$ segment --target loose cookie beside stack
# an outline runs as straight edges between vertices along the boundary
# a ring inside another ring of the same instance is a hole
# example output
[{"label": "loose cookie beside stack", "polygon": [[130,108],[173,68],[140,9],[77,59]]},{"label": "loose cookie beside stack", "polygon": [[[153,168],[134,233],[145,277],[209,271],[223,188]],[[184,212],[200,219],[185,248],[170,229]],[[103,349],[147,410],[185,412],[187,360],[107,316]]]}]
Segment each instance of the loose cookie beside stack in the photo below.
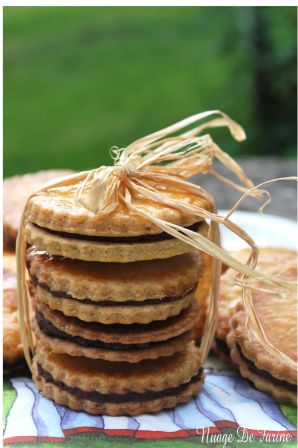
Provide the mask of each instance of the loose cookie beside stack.
[{"label": "loose cookie beside stack", "polygon": [[74,173],[69,170],[48,170],[44,171],[6,178],[3,183],[3,245],[4,249],[3,258],[3,350],[4,374],[9,375],[25,367],[25,363],[19,328],[17,296],[16,261],[15,250],[16,239],[19,229],[20,221],[24,207],[30,195],[40,188],[46,183],[58,177],[62,177]]},{"label": "loose cookie beside stack", "polygon": [[[247,319],[243,306],[239,303],[232,312],[226,338],[232,362],[239,367],[241,375],[253,382],[257,388],[271,394],[275,399],[297,404],[297,372],[286,363],[266,351],[254,333],[249,330]],[[252,289],[252,303],[265,335],[270,344],[277,348],[295,362],[297,361],[297,297],[295,291],[290,289],[284,289],[281,295],[272,287],[268,289],[268,285],[259,281],[256,285],[257,289]],[[260,250],[260,260],[257,268],[261,271],[295,282],[297,278],[297,252],[285,249],[265,248]],[[234,288],[233,296],[238,295]]]},{"label": "loose cookie beside stack", "polygon": [[24,358],[19,329],[17,298],[17,288],[16,265],[16,258],[14,253],[5,251],[3,258],[3,365],[4,375],[11,374],[11,373],[24,367]]},{"label": "loose cookie beside stack", "polygon": [[31,194],[32,194],[39,189],[45,184],[56,178],[66,176],[74,172],[70,170],[45,170],[37,172],[14,176],[5,179],[3,183],[3,226],[4,246],[6,250],[14,251],[20,223],[21,216],[26,203]]},{"label": "loose cookie beside stack", "polygon": [[[160,231],[155,225],[121,205],[110,215],[101,217],[88,211],[73,200],[73,191],[70,187],[70,193],[65,190],[53,189],[32,198],[29,203],[26,215],[26,228],[27,240],[32,245],[27,254],[27,267],[32,284],[35,315],[32,325],[37,345],[33,363],[33,376],[38,388],[47,396],[62,405],[96,414],[105,413],[112,415],[134,415],[145,412],[155,412],[187,401],[199,391],[203,380],[200,352],[193,344],[193,330],[197,317],[197,304],[194,294],[204,270],[203,257],[197,252],[190,252],[189,246]],[[191,215],[183,214],[175,209],[137,198],[141,206],[156,217],[206,233],[206,224],[202,221],[197,223]],[[201,198],[189,195],[187,201],[201,207],[208,206]]]}]

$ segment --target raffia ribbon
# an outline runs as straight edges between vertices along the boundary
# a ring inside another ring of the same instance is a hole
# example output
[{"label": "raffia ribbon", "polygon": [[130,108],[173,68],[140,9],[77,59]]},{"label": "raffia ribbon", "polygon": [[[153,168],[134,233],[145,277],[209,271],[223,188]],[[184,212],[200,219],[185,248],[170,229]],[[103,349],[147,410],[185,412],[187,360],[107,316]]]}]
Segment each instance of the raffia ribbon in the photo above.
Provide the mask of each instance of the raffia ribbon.
[{"label": "raffia ribbon", "polygon": [[[234,189],[242,193],[244,197],[249,196],[260,199],[268,192],[255,187],[239,165],[227,154],[219,148],[208,134],[198,135],[209,128],[227,126],[234,138],[238,141],[245,140],[245,133],[242,127],[221,111],[215,110],[194,115],[168,127],[140,139],[123,149],[112,147],[111,154],[114,161],[114,166],[103,166],[97,169],[72,175],[47,184],[40,192],[54,188],[68,189],[74,193],[74,199],[91,212],[99,216],[109,215],[118,208],[119,203],[125,204],[132,211],[149,220],[163,231],[199,250],[212,256],[212,284],[209,300],[209,308],[201,342],[202,363],[206,359],[213,340],[216,327],[217,302],[221,265],[222,261],[239,272],[239,280],[243,286],[243,303],[253,323],[253,327],[265,349],[291,367],[296,369],[296,363],[269,343],[252,306],[247,279],[263,280],[278,288],[295,288],[295,284],[255,270],[258,257],[258,250],[254,241],[246,232],[231,221],[228,217],[218,216],[213,198],[199,186],[190,183],[184,180],[198,173],[210,174]],[[207,219],[210,223],[207,238],[200,234],[156,217],[155,217],[133,201],[137,194],[160,205],[174,208],[185,214],[190,214],[199,219]],[[34,352],[28,307],[28,295],[25,284],[25,268],[24,263],[26,244],[24,228],[26,209],[23,215],[21,230],[18,239],[18,270],[20,317],[24,343],[28,348],[26,358],[30,361],[29,349]],[[252,249],[246,264],[242,264],[220,247],[219,232],[219,223],[223,225],[243,239]],[[172,191],[196,195],[208,203],[208,209],[173,198],[166,194]],[[213,165],[214,158],[218,160],[233,173],[240,183],[229,180],[214,170]],[[195,124],[206,118],[210,120],[200,125]],[[210,119],[214,114],[218,117]]]}]

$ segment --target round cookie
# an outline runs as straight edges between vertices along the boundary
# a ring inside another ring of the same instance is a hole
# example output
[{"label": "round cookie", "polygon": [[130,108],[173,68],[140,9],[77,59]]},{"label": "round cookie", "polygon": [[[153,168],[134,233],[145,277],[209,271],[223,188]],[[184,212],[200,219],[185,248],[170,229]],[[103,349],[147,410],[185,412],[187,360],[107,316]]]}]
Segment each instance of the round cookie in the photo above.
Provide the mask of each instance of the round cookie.
[{"label": "round cookie", "polygon": [[[81,356],[117,361],[138,362],[143,359],[154,359],[164,356],[169,356],[176,352],[184,350],[185,344],[193,338],[192,330],[193,320],[196,314],[196,304],[194,300],[189,308],[176,317],[167,320],[171,321],[156,322],[146,325],[123,325],[108,326],[97,324],[89,325],[75,318],[68,318],[61,313],[53,311],[45,305],[36,310],[36,318],[33,322],[34,333],[43,346],[50,348],[54,353],[66,353],[73,356]],[[139,328],[141,332],[140,338],[138,334]],[[113,340],[111,342],[103,339]],[[142,341],[137,343],[138,339]]]},{"label": "round cookie", "polygon": [[[279,400],[289,401],[293,403],[296,402],[297,372],[284,362],[267,352],[254,334],[247,331],[246,316],[241,304],[238,304],[231,322],[231,329],[227,338],[227,343],[231,350],[231,357],[234,363],[238,365],[242,375],[252,381],[256,387],[270,393]],[[256,290],[252,290],[253,305],[267,339],[274,346],[293,360],[297,362],[297,299],[295,291],[289,289],[284,291],[282,297],[276,293]],[[284,249],[277,249],[273,248],[265,251],[258,265],[259,269],[292,281],[297,281],[297,252]],[[268,285],[259,282],[258,286],[268,289]]]},{"label": "round cookie", "polygon": [[4,252],[3,261],[3,353],[4,373],[8,374],[19,368],[24,367],[24,358],[23,351],[19,329],[18,313],[17,294],[16,263],[16,256],[12,253]]},{"label": "round cookie", "polygon": [[[155,224],[136,213],[131,211],[124,203],[120,202],[116,210],[108,215],[102,216],[89,211],[75,199],[75,194],[81,183],[76,180],[71,180],[69,185],[61,188],[52,188],[33,197],[29,202],[26,215],[27,221],[33,223],[42,228],[49,229],[53,231],[80,235],[110,237],[135,237],[147,235],[155,235],[162,232]],[[134,205],[140,208],[156,218],[165,220],[183,227],[188,227],[194,225],[199,219],[188,213],[183,213],[177,209],[151,201],[138,194],[134,198]],[[184,195],[182,201],[186,204],[192,204],[198,207],[204,208],[208,208],[208,201],[194,194]],[[163,194],[176,200],[181,199],[181,193],[171,191]]]},{"label": "round cookie", "polygon": [[[230,350],[226,342],[227,336],[230,330],[230,320],[233,315],[236,308],[237,304],[241,302],[242,291],[241,287],[234,284],[236,272],[233,269],[229,268],[225,269],[220,281],[220,288],[218,304],[218,319],[215,339],[213,345],[213,350],[220,356],[223,361],[230,361],[230,357],[229,354]],[[281,257],[283,258],[292,255],[292,251],[282,248],[264,247],[259,249],[258,268],[266,273],[271,265],[277,261]],[[232,256],[245,264],[250,254],[250,249],[243,249],[231,253]]]},{"label": "round cookie", "polygon": [[4,240],[5,246],[13,250],[14,250],[16,240],[19,228],[20,221],[23,209],[29,196],[39,189],[45,184],[53,179],[71,174],[73,172],[69,170],[49,170],[45,171],[42,171],[19,176],[15,176],[5,179],[3,183],[3,220]]},{"label": "round cookie", "polygon": [[177,404],[187,401],[201,389],[203,375],[200,360],[200,352],[192,343],[188,343],[184,351],[167,358],[161,358],[154,361],[146,360],[133,364],[122,362],[117,363],[113,362],[56,354],[45,348],[37,348],[33,366],[33,377],[39,390],[47,397],[53,399],[57,403],[78,411],[83,411],[93,414],[124,415],[135,415],[146,413],[157,412],[164,408],[172,408]]},{"label": "round cookie", "polygon": [[[174,238],[163,232],[156,235],[149,235],[141,237],[88,237],[62,232],[56,232],[42,228],[29,222],[26,226],[26,232],[27,240],[30,245],[35,246],[40,250],[45,250],[53,255],[64,256],[68,258],[89,261],[126,263],[130,262],[146,260],[163,259],[183,254],[190,251],[189,245],[180,240]],[[206,236],[208,227],[206,223],[203,221],[192,226],[191,229],[200,233]]]},{"label": "round cookie", "polygon": [[195,318],[197,314],[197,306],[195,301],[192,301],[189,307],[184,310],[178,315],[163,321],[156,321],[145,325],[143,324],[121,325],[117,324],[113,325],[108,325],[96,323],[87,323],[77,318],[67,317],[61,312],[52,310],[46,305],[41,302],[38,303],[38,311],[42,312],[43,317],[56,327],[56,328],[65,332],[69,335],[74,337],[79,336],[88,340],[95,341],[102,341],[107,343],[138,344],[142,344],[152,342],[165,341],[192,329]]},{"label": "round cookie", "polygon": [[48,323],[47,328],[48,334],[41,330],[40,323],[33,322],[33,331],[42,346],[50,349],[56,353],[65,353],[71,356],[84,356],[90,359],[99,359],[118,362],[123,361],[131,363],[137,363],[144,359],[150,359],[154,360],[161,357],[167,357],[173,355],[174,353],[183,351],[187,343],[192,340],[192,332],[190,331],[166,341],[141,344],[115,344],[103,343],[100,341],[89,341],[79,337],[73,338],[69,338],[67,334],[52,327]]},{"label": "round cookie", "polygon": [[72,298],[83,301],[88,299],[97,302],[110,301],[121,302],[144,301],[150,299],[160,299],[182,297],[195,289],[204,269],[203,259],[198,252],[194,252],[164,260],[156,260],[122,264],[87,262],[72,260],[61,257],[55,257],[32,248],[28,251],[27,262],[29,274],[36,285],[61,298]]},{"label": "round cookie", "polygon": [[238,348],[232,332],[230,332],[227,338],[228,343],[231,348],[230,356],[236,366],[238,366],[240,372],[243,377],[248,379],[253,383],[255,387],[271,395],[278,401],[291,403],[296,406],[297,404],[297,385],[286,382],[288,381],[279,380],[273,377],[267,371],[255,367],[253,362],[247,359]]}]

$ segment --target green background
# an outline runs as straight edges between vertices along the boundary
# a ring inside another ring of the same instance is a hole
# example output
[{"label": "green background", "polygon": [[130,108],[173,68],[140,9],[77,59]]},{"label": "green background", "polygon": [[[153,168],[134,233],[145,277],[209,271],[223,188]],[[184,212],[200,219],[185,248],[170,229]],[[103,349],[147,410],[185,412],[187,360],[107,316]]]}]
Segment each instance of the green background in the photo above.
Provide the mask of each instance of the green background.
[{"label": "green background", "polygon": [[4,176],[55,167],[86,169],[110,162],[109,150],[112,145],[123,147],[135,139],[194,113],[217,108],[224,110],[245,127],[248,138],[242,145],[233,141],[226,130],[214,130],[213,136],[223,148],[234,155],[274,155],[289,157],[296,155],[296,8],[292,7],[4,7]]}]

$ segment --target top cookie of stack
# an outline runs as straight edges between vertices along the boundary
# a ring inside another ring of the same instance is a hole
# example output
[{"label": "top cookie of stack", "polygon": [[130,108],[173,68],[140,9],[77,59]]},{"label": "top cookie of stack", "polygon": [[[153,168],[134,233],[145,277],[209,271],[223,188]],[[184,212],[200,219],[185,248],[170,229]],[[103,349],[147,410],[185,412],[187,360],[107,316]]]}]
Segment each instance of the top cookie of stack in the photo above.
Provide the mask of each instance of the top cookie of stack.
[{"label": "top cookie of stack", "polygon": [[[120,204],[114,212],[105,216],[99,216],[87,210],[73,199],[74,192],[60,191],[54,189],[36,196],[31,200],[27,213],[27,220],[26,233],[28,242],[41,250],[45,250],[52,254],[80,260],[123,263],[143,260],[164,259],[185,253],[190,251],[190,247],[183,242],[172,237],[141,216],[129,210],[124,204]],[[176,209],[145,200],[144,197],[136,197],[134,201],[136,206],[139,206],[155,217],[206,234],[206,223],[195,218],[189,214],[183,214]],[[183,198],[183,202],[204,208],[208,206],[207,202],[203,199],[191,194]],[[175,199],[180,199],[179,195],[174,193],[168,193],[169,197]]]},{"label": "top cookie of stack", "polygon": [[[198,251],[192,251],[190,246],[164,233],[148,220],[130,211],[121,201],[115,211],[106,216],[99,216],[87,210],[74,199],[77,185],[70,182],[66,187],[52,188],[31,198],[26,211],[25,228],[28,243],[32,246],[27,255],[27,266],[33,287],[36,312],[32,327],[38,342],[33,364],[33,376],[38,388],[46,395],[62,405],[96,414],[103,413],[114,415],[155,412],[189,400],[201,387],[203,376],[199,349],[194,346],[192,330],[198,314],[194,292],[204,271],[204,260]],[[208,226],[205,222],[170,207],[162,206],[137,196],[134,202],[155,217],[206,234]],[[189,194],[183,202],[207,208],[208,204],[197,196]],[[178,193],[168,193],[173,197],[179,199]]]}]

